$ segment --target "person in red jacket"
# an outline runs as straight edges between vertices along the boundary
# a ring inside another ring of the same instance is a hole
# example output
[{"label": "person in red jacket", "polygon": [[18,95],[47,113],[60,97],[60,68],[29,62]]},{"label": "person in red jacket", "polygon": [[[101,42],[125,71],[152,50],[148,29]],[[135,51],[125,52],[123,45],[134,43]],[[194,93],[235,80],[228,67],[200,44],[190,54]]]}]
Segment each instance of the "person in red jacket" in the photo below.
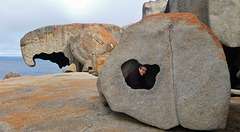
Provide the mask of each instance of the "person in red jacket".
[{"label": "person in red jacket", "polygon": [[141,65],[138,69],[134,70],[128,74],[128,75],[125,79],[126,82],[128,86],[129,86],[134,89],[148,89],[145,82],[144,76],[147,72],[147,67],[145,65]]}]

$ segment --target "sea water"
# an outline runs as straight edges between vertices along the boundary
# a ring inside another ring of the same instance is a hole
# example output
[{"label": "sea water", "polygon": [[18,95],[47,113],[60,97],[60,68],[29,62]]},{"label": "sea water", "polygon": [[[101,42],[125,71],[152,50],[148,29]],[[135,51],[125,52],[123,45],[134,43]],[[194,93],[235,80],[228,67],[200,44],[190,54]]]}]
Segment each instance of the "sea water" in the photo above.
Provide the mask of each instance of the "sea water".
[{"label": "sea water", "polygon": [[64,68],[60,69],[56,63],[53,63],[48,60],[36,59],[35,60],[36,63],[34,67],[29,67],[24,61],[22,57],[1,57],[0,55],[0,80],[2,80],[7,73],[12,72],[16,72],[20,74],[20,76],[34,76],[48,74],[61,73]]}]

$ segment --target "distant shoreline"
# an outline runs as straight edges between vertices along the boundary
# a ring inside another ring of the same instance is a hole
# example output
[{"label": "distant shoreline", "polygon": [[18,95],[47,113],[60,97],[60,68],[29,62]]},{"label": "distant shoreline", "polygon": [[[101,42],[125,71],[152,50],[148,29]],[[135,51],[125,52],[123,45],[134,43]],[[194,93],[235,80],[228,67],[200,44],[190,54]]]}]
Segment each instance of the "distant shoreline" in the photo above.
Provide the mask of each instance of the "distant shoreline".
[{"label": "distant shoreline", "polygon": [[20,76],[35,76],[48,74],[61,73],[64,68],[60,69],[57,64],[51,62],[47,60],[37,59],[35,59],[36,65],[33,67],[29,67],[25,62],[22,56],[0,56],[0,79],[1,81],[4,77],[6,75],[10,72],[16,72],[20,74]]}]

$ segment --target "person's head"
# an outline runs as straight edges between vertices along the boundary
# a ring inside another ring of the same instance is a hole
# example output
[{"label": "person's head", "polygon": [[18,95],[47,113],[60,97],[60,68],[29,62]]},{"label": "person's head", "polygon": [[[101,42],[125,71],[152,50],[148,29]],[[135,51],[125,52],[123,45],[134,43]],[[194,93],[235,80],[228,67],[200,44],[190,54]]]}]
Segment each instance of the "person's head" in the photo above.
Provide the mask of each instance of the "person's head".
[{"label": "person's head", "polygon": [[139,72],[141,76],[144,76],[145,75],[147,71],[147,67],[143,65],[142,64],[139,68]]}]

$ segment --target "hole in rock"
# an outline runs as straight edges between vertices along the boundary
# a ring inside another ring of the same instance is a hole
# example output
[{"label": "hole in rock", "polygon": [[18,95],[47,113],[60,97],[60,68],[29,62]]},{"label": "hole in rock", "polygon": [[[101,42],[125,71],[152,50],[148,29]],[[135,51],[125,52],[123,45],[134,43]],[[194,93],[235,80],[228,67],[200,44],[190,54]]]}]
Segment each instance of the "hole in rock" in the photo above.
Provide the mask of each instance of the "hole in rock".
[{"label": "hole in rock", "polygon": [[52,54],[48,54],[44,53],[34,55],[33,60],[37,59],[37,58],[45,60],[49,60],[54,63],[58,64],[59,68],[66,67],[64,66],[70,65],[69,63],[69,59],[66,57],[65,56],[62,52],[57,53],[53,52]]},{"label": "hole in rock", "polygon": [[227,62],[230,75],[231,87],[231,88],[236,89],[240,89],[240,78],[237,77],[237,74],[240,70],[240,47],[234,48],[228,47],[224,45],[222,45],[224,50]]},{"label": "hole in rock", "polygon": [[[140,66],[142,66],[137,60],[133,59],[132,59],[125,62],[121,65],[121,69],[126,82],[128,86],[129,86],[134,89],[149,89],[153,88],[154,85],[156,81],[156,76],[159,72],[160,71],[160,67],[158,65],[154,64],[155,65],[145,64],[143,66],[147,67],[146,68],[146,74],[144,75],[140,75],[140,70],[141,70]],[[142,69],[145,71],[145,68]]]},{"label": "hole in rock", "polygon": [[89,71],[93,69],[92,67],[88,67],[88,69]]}]

